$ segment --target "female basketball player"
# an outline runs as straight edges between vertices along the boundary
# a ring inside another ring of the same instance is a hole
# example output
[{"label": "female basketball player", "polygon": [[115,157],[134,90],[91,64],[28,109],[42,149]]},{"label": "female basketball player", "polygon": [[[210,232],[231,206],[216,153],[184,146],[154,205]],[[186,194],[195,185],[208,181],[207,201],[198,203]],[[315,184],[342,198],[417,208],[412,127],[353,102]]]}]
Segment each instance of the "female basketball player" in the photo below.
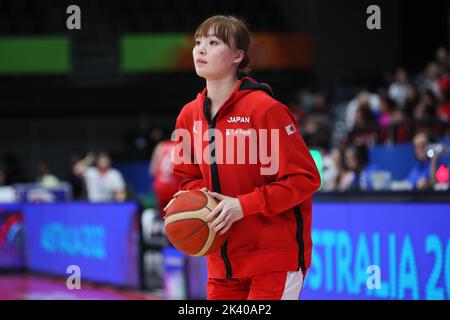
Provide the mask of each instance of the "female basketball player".
[{"label": "female basketball player", "polygon": [[[312,244],[311,237],[311,223],[312,195],[320,186],[320,178],[314,162],[300,134],[292,113],[286,106],[274,99],[271,88],[248,77],[238,78],[238,73],[246,68],[249,62],[250,34],[244,22],[233,16],[213,16],[202,23],[196,31],[193,58],[197,75],[206,80],[206,88],[192,101],[185,105],[177,119],[176,128],[187,130],[192,138],[191,149],[183,151],[193,160],[174,165],[174,170],[184,179],[178,192],[174,197],[187,190],[202,189],[220,201],[209,217],[211,227],[222,233],[229,231],[227,240],[221,249],[207,256],[208,276],[207,299],[298,299],[305,275],[310,264]],[[236,161],[238,152],[245,152],[245,161]],[[251,146],[251,139],[257,139],[257,147]],[[230,136],[234,138],[235,145],[229,146]],[[270,156],[264,157],[264,150],[269,150]],[[199,134],[201,143],[194,142]]]}]

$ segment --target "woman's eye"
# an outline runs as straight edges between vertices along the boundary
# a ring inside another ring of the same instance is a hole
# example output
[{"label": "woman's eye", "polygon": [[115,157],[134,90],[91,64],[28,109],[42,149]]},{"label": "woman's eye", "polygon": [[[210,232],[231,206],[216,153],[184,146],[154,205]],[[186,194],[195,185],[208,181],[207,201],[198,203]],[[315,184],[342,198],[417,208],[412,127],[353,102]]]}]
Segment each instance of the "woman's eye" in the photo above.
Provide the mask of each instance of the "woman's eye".
[{"label": "woman's eye", "polygon": [[219,43],[215,40],[211,40],[210,43],[210,45],[215,45]]},{"label": "woman's eye", "polygon": [[196,40],[194,44],[196,45],[194,46],[198,46],[200,43],[200,41]]}]

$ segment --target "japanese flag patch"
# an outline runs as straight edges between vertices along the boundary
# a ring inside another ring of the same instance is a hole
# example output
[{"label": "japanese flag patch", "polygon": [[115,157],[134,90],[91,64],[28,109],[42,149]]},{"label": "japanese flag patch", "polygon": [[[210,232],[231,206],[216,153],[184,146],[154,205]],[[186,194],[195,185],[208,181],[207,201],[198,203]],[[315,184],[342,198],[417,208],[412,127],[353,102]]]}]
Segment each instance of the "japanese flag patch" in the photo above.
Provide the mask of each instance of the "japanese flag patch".
[{"label": "japanese flag patch", "polygon": [[296,127],[293,123],[288,125],[285,128],[287,135],[291,135],[295,133],[297,130],[296,131]]}]

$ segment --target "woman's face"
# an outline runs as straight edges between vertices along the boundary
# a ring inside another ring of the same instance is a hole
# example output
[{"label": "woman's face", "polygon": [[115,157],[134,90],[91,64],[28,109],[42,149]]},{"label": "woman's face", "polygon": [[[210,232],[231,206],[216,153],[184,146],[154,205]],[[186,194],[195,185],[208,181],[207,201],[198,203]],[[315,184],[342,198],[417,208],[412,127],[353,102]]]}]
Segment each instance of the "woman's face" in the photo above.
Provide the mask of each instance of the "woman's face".
[{"label": "woman's face", "polygon": [[196,72],[199,76],[209,80],[215,80],[225,78],[231,74],[235,74],[238,67],[243,58],[243,51],[235,49],[234,46],[230,47],[223,41],[213,34],[213,28],[211,28],[207,37],[198,37],[195,41],[195,45],[193,49],[193,58]]}]

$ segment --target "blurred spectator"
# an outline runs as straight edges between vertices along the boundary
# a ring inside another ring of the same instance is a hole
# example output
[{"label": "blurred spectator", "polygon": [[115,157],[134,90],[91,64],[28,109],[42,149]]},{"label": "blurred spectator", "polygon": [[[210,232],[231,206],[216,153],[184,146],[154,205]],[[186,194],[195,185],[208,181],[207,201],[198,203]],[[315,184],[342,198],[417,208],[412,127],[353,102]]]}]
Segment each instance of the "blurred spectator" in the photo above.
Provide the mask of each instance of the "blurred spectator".
[{"label": "blurred spectator", "polygon": [[418,132],[414,137],[413,142],[414,154],[418,162],[416,166],[411,169],[406,179],[406,180],[410,182],[415,189],[422,190],[432,187],[435,181],[435,177],[434,177],[437,165],[437,160],[438,162],[440,154],[434,154],[431,160],[427,153],[429,145],[433,140],[429,134],[425,132]]},{"label": "blurred spectator", "polygon": [[439,64],[435,63],[436,62],[432,62],[427,65],[427,66],[425,70],[425,77],[422,83],[422,87],[426,89],[428,89],[432,91],[433,95],[438,96],[439,92],[439,79],[441,75],[441,70]]},{"label": "blurred spectator", "polygon": [[343,165],[343,151],[339,148],[333,148],[330,153],[323,154],[323,166],[322,173],[323,171],[322,183],[322,191],[334,191],[338,189],[338,185],[340,177],[343,173],[344,166]]},{"label": "blurred spectator", "polygon": [[395,80],[389,87],[388,93],[389,97],[390,98],[394,100],[400,106],[404,106],[405,103],[407,98],[408,86],[409,88],[408,80],[408,76],[405,70],[401,68],[400,68],[396,71],[395,76]]},{"label": "blurred spectator", "polygon": [[349,146],[345,149],[344,154],[345,167],[344,172],[340,179],[338,187],[339,191],[356,190],[366,190],[370,189],[370,183],[368,178],[372,169],[368,167],[369,158],[367,146],[361,145],[363,146]]},{"label": "blurred spectator", "polygon": [[158,207],[160,210],[166,206],[173,197],[174,194],[178,191],[181,180],[180,176],[175,175],[173,169],[172,154],[176,145],[176,141],[167,140],[163,140],[154,149],[150,163],[149,170],[149,174],[154,177],[153,187],[158,203]]},{"label": "blurred spectator", "polygon": [[418,90],[416,86],[411,85],[409,86],[408,86],[405,104],[403,106],[399,106],[404,110],[406,115],[411,118],[413,117],[414,107],[418,104],[419,100],[419,95]]},{"label": "blurred spectator", "polygon": [[307,116],[301,125],[303,137],[308,146],[313,147],[319,147],[324,149],[328,149],[330,147],[332,130],[331,125],[331,121],[327,116],[322,115]]},{"label": "blurred spectator", "polygon": [[361,100],[356,112],[355,116],[354,129],[363,129],[373,127],[376,125],[376,120],[373,112],[372,111],[368,100]]},{"label": "blurred spectator", "polygon": [[[370,110],[374,114],[379,112],[380,98],[378,95],[374,94],[364,91],[362,91],[353,99],[349,102],[346,109],[345,120],[345,125],[348,131],[350,131],[355,128],[355,124],[357,115],[357,112],[361,105],[367,106],[368,104]],[[360,116],[366,116],[361,114]]]},{"label": "blurred spectator", "polygon": [[313,93],[308,91],[307,93],[303,92],[301,107],[301,112],[295,111],[299,120],[302,135],[308,145],[312,147],[318,147],[327,150],[330,148],[332,131],[332,121],[327,108],[327,100],[325,94],[321,93]]},{"label": "blurred spectator", "polygon": [[432,91],[432,90],[424,88],[420,88],[420,99],[415,107],[413,112],[413,116],[414,120],[430,120],[435,119],[436,115],[437,107],[438,103],[437,98]]},{"label": "blurred spectator", "polygon": [[[107,152],[100,152],[96,158],[93,153],[89,153],[85,158],[80,160],[74,165],[73,170],[75,174],[83,177],[85,182],[89,200],[94,202],[107,201],[124,201],[126,198],[125,185],[123,177],[119,171],[111,167],[111,159]],[[96,167],[93,167],[94,162],[96,163]]]},{"label": "blurred spectator", "polygon": [[369,101],[365,99],[361,99],[355,115],[355,120],[353,130],[349,134],[349,142],[354,145],[369,145],[371,146],[375,144],[379,138],[377,130],[377,122],[375,116],[370,107]]},{"label": "blurred spectator", "polygon": [[380,100],[380,114],[378,120],[378,124],[382,127],[386,127],[392,124],[393,120],[393,116],[395,111],[397,108],[396,101],[388,97],[385,97]]},{"label": "blurred spectator", "polygon": [[38,173],[37,182],[46,188],[53,188],[58,186],[60,182],[58,178],[50,172],[49,166],[47,162],[41,161],[38,165],[38,169],[37,167]]}]

